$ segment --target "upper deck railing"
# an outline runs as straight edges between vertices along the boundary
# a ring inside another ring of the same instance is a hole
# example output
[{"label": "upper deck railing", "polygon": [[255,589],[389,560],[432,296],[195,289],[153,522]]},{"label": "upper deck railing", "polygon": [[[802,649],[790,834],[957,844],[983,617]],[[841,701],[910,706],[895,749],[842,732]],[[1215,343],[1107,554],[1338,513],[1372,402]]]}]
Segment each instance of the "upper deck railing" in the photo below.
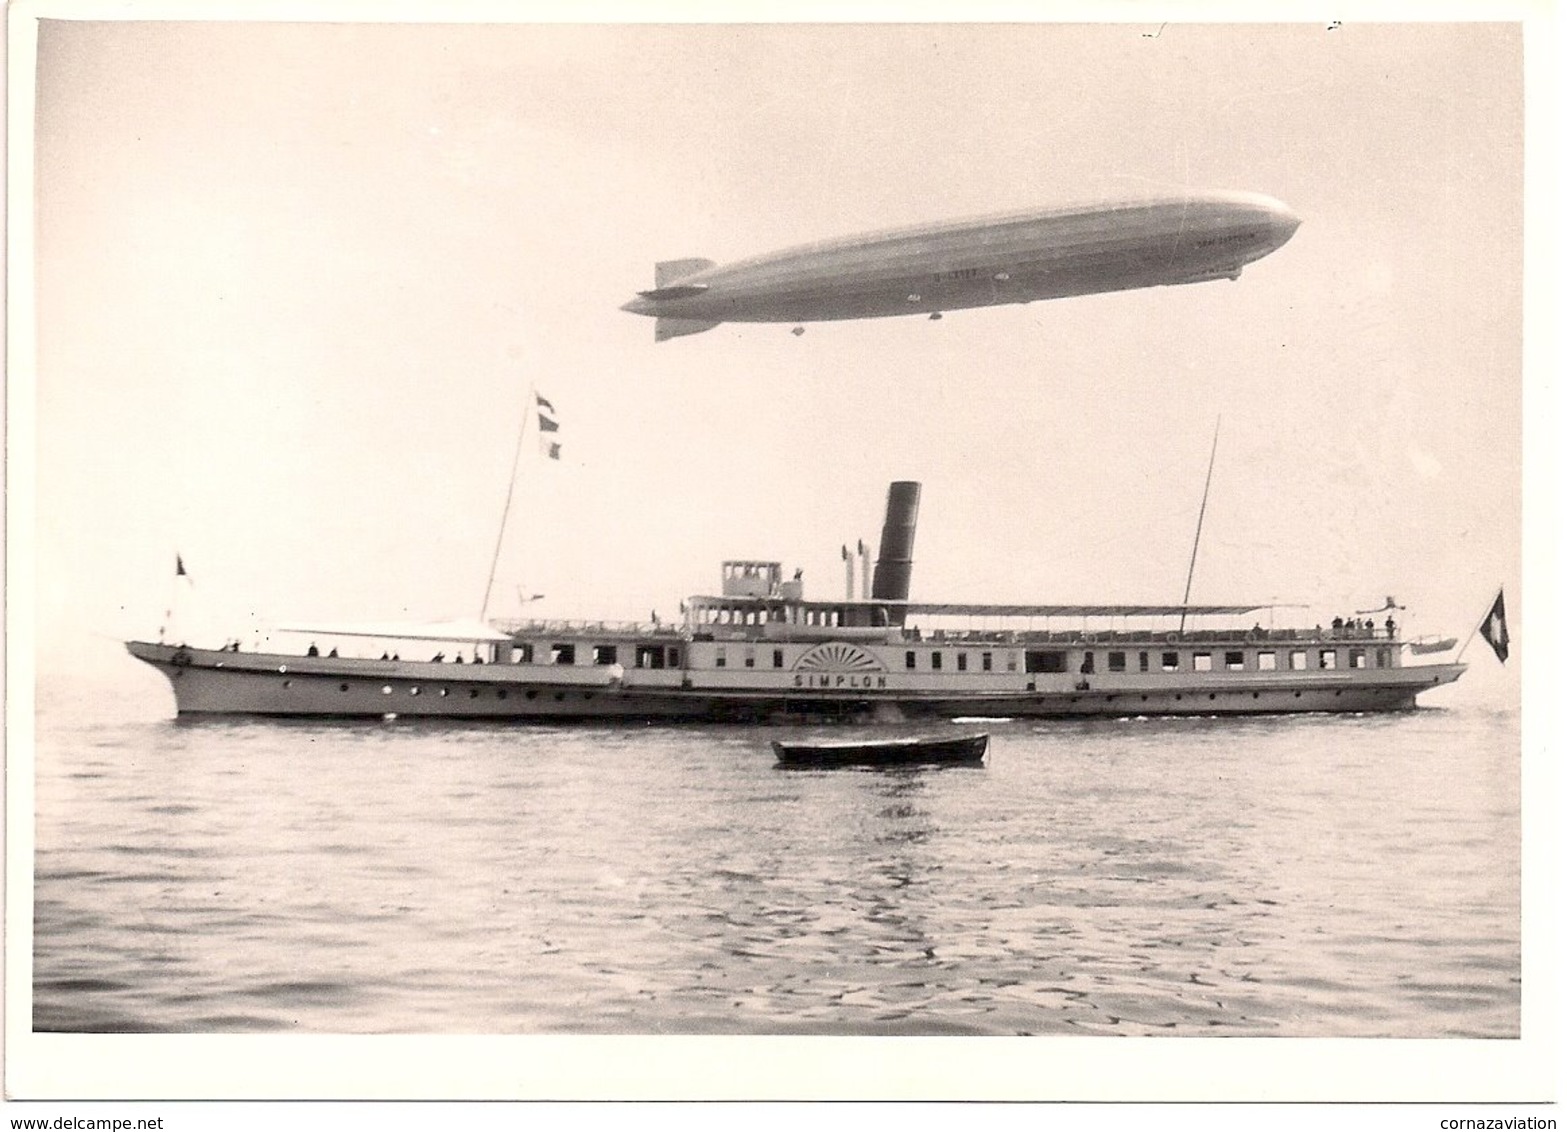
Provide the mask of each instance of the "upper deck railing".
[{"label": "upper deck railing", "polygon": [[681,624],[672,622],[550,619],[497,619],[491,623],[501,631],[515,635],[542,636],[585,636],[599,634],[603,635],[678,638],[685,632]]},{"label": "upper deck railing", "polygon": [[1224,643],[1247,644],[1306,642],[1399,643],[1396,634],[1389,636],[1385,629],[1351,631],[1326,628],[1247,628],[1144,630],[1033,630],[972,630],[926,629],[914,624],[905,630],[906,639],[925,642],[948,643],[984,642],[1044,644],[1099,644]]}]

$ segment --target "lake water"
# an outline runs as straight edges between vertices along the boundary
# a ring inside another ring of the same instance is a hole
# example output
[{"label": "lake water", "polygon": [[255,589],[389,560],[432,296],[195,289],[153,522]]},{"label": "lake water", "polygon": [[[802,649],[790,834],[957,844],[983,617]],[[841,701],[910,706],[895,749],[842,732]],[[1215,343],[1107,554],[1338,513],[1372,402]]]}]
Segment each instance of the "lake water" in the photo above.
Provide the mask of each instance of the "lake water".
[{"label": "lake water", "polygon": [[986,767],[892,772],[777,769],[767,728],[175,722],[165,688],[130,682],[40,688],[37,739],[33,1021],[37,1031],[561,1034],[893,1034],[1518,1037],[1520,1024],[1520,786],[1517,712],[1464,706],[1390,715],[995,723]]}]

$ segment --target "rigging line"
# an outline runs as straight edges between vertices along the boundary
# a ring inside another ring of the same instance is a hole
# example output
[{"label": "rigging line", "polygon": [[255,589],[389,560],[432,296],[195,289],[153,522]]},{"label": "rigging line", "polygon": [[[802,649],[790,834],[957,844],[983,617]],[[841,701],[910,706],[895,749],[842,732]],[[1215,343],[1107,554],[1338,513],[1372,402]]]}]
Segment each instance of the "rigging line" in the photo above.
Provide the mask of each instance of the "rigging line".
[{"label": "rigging line", "polygon": [[482,623],[486,618],[512,504],[530,412],[536,413],[536,389],[530,382],[517,442],[504,505],[479,618]]},{"label": "rigging line", "polygon": [[[1216,418],[1215,428],[1203,493],[1197,523],[1196,531],[1182,603],[1183,608],[1189,603],[1190,592],[1196,563],[1202,527],[1216,454],[1220,423],[1222,416]],[[1179,630],[1184,631],[1186,615],[1183,609]]]}]

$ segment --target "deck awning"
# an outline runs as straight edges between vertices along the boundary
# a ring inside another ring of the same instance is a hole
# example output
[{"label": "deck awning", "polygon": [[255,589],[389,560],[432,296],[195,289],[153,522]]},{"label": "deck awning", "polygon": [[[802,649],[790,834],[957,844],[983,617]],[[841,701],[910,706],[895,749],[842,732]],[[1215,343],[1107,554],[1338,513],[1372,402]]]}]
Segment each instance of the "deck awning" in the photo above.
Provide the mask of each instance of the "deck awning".
[{"label": "deck awning", "polygon": [[909,615],[1034,618],[1065,617],[1157,617],[1219,615],[1244,615],[1281,607],[1276,603],[1261,603],[1222,605],[1168,605],[1134,604],[1078,605],[941,603],[902,601],[885,599],[789,602],[781,597],[697,596],[690,600],[698,606],[774,606],[787,603],[809,608],[896,608]]},{"label": "deck awning", "polygon": [[1232,605],[1034,605],[936,603],[907,602],[898,604],[909,615],[993,616],[998,617],[1146,617],[1212,615],[1243,615],[1271,608],[1268,604]]}]

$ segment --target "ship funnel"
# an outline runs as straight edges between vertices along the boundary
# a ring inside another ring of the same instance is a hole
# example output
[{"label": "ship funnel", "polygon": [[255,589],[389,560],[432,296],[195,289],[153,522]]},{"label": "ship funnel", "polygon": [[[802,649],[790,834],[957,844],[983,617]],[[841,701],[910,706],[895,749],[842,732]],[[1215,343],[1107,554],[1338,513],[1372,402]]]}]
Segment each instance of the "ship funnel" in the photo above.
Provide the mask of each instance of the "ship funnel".
[{"label": "ship funnel", "polygon": [[[872,599],[902,601],[908,599],[913,561],[912,552],[918,514],[921,484],[910,481],[894,481],[889,488],[886,512],[871,592]],[[895,615],[894,622],[901,623],[902,615]]]}]

